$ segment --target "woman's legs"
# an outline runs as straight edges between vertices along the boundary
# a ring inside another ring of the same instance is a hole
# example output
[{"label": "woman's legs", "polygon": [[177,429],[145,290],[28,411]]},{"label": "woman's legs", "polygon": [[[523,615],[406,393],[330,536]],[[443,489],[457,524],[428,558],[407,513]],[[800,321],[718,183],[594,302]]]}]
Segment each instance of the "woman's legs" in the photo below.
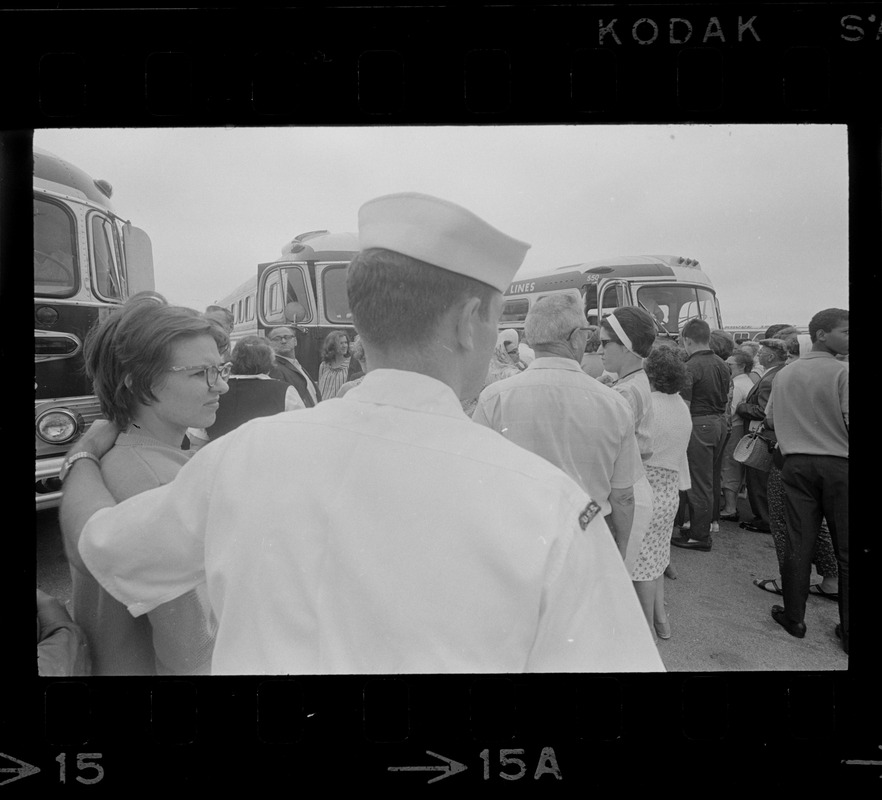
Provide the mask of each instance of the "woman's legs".
[{"label": "woman's legs", "polygon": [[633,581],[636,593],[639,600],[648,624],[655,638],[654,616],[655,600],[655,585],[658,581]]},{"label": "woman's legs", "polygon": [[664,603],[664,578],[663,576],[652,582],[655,584],[653,620],[655,629],[660,638],[666,639],[671,637],[670,625]]}]

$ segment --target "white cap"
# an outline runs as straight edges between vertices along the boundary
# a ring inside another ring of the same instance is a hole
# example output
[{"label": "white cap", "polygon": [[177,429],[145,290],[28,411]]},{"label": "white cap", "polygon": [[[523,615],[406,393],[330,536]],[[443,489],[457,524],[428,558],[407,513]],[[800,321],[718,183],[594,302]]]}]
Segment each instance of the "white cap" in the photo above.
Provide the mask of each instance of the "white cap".
[{"label": "white cap", "polygon": [[522,264],[530,245],[506,235],[463,207],[435,197],[418,193],[397,193],[383,196],[366,202],[358,211],[359,249],[379,248],[388,249],[485,283],[503,292],[508,288],[514,275]]}]

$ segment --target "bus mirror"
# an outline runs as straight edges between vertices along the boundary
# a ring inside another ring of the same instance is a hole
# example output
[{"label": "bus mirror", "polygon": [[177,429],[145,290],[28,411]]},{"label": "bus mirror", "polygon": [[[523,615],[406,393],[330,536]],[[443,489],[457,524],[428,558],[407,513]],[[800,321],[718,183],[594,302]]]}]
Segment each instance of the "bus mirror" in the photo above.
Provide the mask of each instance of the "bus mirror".
[{"label": "bus mirror", "polygon": [[301,303],[294,301],[286,304],[285,309],[285,318],[287,322],[299,323],[307,317],[307,310]]},{"label": "bus mirror", "polygon": [[126,264],[126,278],[129,297],[141,292],[154,290],[154,274],[151,242],[146,232],[127,223],[123,227],[123,240]]}]

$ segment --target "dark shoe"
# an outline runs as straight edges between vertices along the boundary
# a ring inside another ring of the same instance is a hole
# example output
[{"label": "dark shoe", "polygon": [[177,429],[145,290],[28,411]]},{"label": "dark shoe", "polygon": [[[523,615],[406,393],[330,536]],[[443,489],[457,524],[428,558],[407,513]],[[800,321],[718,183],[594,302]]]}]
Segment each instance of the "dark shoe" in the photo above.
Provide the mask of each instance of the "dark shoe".
[{"label": "dark shoe", "polygon": [[736,511],[735,513],[730,515],[721,513],[719,517],[720,521],[726,521],[737,522],[741,519],[739,515]]},{"label": "dark shoe", "polygon": [[775,622],[782,626],[789,634],[797,638],[804,638],[806,633],[806,627],[804,623],[793,622],[786,617],[785,611],[782,606],[774,605],[771,610],[771,615]]},{"label": "dark shoe", "polygon": [[738,526],[741,528],[753,532],[770,533],[770,530],[768,526],[760,526],[747,522],[743,522]]},{"label": "dark shoe", "polygon": [[702,551],[706,552],[711,550],[712,541],[709,536],[707,540],[700,540],[680,538],[675,538],[671,540],[671,544],[677,547],[685,549]]}]

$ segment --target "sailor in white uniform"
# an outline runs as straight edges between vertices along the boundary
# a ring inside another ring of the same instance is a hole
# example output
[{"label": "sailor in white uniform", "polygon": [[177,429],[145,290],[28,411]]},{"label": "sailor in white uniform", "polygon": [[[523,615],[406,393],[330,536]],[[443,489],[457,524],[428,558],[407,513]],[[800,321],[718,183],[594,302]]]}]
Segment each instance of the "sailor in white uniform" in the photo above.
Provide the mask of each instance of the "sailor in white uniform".
[{"label": "sailor in white uniform", "polygon": [[[595,502],[562,470],[470,420],[459,402],[479,392],[496,339],[503,294],[530,246],[505,235],[459,205],[425,195],[409,193],[377,197],[359,209],[360,254],[350,264],[347,287],[355,325],[363,340],[370,371],[359,385],[342,397],[308,409],[254,420],[197,452],[169,485],[143,493],[114,507],[90,458],[77,459],[66,481],[62,521],[68,541],[78,542],[83,562],[105,588],[138,616],[205,581],[218,626],[212,674],[456,673],[664,671],[621,557]],[[102,454],[102,425],[73,449]]]}]

